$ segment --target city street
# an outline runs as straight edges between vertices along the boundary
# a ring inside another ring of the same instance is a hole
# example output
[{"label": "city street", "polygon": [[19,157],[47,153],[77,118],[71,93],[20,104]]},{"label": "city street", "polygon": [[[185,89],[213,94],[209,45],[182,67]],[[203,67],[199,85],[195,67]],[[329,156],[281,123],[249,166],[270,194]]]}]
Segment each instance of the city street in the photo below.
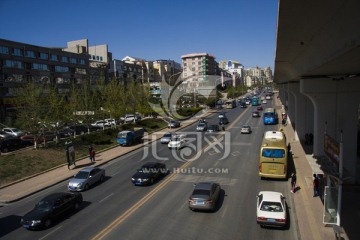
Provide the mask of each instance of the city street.
[{"label": "city street", "polygon": [[[242,108],[238,107],[232,110],[225,110],[230,122],[226,127],[226,132],[218,134],[218,141],[214,138],[216,134],[195,132],[196,124],[182,129],[181,133],[185,134],[189,144],[181,150],[170,150],[166,145],[157,141],[108,163],[102,166],[106,171],[107,178],[104,182],[83,193],[84,202],[78,212],[67,216],[47,230],[41,231],[28,231],[20,226],[20,217],[27,212],[43,197],[51,192],[66,191],[66,181],[22,200],[8,205],[1,210],[2,224],[7,231],[1,238],[6,239],[117,239],[120,235],[122,239],[271,239],[299,239],[298,229],[294,211],[293,201],[288,181],[270,180],[261,180],[258,176],[258,166],[259,148],[264,130],[275,130],[276,126],[264,126],[261,118],[251,118],[252,111],[255,107]],[[282,192],[287,198],[289,225],[284,229],[261,228],[256,222],[256,196],[260,190],[269,190]],[[222,188],[220,199],[215,212],[194,212],[188,209],[188,198],[192,191],[193,184],[202,181],[214,181],[219,183]],[[159,161],[166,164],[169,171],[168,175],[151,186],[138,187],[132,184],[131,177],[142,164],[150,161]],[[243,124],[249,124],[254,131],[250,134],[240,134],[240,129]],[[206,119],[210,124],[218,122],[218,114],[216,113]],[[270,100],[267,105],[271,106]]]}]

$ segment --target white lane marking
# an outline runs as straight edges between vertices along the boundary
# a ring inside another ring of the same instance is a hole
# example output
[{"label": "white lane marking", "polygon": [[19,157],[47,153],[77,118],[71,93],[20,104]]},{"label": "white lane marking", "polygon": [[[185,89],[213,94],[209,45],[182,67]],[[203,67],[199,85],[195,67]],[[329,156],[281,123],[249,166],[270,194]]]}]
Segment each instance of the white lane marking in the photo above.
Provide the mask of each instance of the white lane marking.
[{"label": "white lane marking", "polygon": [[111,194],[107,196],[98,202],[101,203],[110,197],[114,195],[114,193],[111,193]]},{"label": "white lane marking", "polygon": [[52,234],[56,231],[60,229],[61,228],[63,227],[61,226],[59,226],[59,227],[52,231],[47,234],[38,240],[46,239],[44,238],[46,238]]}]

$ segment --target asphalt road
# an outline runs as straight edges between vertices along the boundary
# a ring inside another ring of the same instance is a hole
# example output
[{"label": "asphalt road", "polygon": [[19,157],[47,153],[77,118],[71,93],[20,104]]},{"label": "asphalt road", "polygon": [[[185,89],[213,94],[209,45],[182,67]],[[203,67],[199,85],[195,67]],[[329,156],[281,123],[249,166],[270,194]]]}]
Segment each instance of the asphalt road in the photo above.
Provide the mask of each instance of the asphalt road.
[{"label": "asphalt road", "polygon": [[[182,239],[299,239],[298,228],[288,181],[261,180],[258,176],[258,166],[259,148],[264,130],[275,130],[278,126],[264,126],[261,118],[252,118],[251,113],[255,106],[244,109],[238,107],[231,110],[225,110],[230,122],[226,127],[226,133],[214,134],[199,133],[195,132],[196,124],[180,130],[187,138],[190,145],[180,150],[170,150],[159,141],[121,157],[102,166],[106,170],[107,180],[83,193],[84,202],[78,212],[68,215],[48,229],[41,231],[29,231],[21,227],[20,222],[21,216],[28,212],[43,197],[52,192],[66,191],[67,182],[62,183],[17,202],[6,206],[0,209],[0,239],[9,239],[143,239]],[[261,228],[256,222],[256,195],[263,190],[270,190],[282,192],[286,196],[290,220],[288,226],[284,229]],[[220,201],[215,212],[194,212],[188,209],[187,200],[193,188],[193,184],[200,181],[215,181],[221,184],[222,189]],[[130,178],[142,164],[149,161],[159,161],[165,163],[170,172],[167,176],[151,186],[145,187],[136,187],[131,183]],[[250,134],[240,134],[240,127],[245,123],[250,125],[254,131]],[[217,113],[207,119],[209,124],[217,122]],[[269,100],[267,106],[272,104]]]}]

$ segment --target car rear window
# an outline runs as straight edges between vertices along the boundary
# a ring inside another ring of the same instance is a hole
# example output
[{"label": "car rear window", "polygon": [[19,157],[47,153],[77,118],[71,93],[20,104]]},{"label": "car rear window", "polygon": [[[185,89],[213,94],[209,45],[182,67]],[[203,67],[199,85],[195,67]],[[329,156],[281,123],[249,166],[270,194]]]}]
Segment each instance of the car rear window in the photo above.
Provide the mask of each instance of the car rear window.
[{"label": "car rear window", "polygon": [[209,190],[199,189],[195,189],[193,192],[193,196],[196,195],[210,196],[210,192]]},{"label": "car rear window", "polygon": [[283,209],[280,203],[278,202],[273,202],[263,201],[260,210],[264,211],[273,212],[283,212]]}]

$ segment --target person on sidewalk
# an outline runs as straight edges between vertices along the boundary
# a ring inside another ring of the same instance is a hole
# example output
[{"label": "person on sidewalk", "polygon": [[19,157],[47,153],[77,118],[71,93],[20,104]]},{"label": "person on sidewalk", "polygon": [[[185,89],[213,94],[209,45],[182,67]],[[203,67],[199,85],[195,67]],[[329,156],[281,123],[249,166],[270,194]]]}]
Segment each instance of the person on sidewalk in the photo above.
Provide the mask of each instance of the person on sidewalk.
[{"label": "person on sidewalk", "polygon": [[313,197],[317,197],[319,194],[319,179],[316,174],[313,174],[313,187],[314,193]]},{"label": "person on sidewalk", "polygon": [[93,158],[92,160],[92,155],[93,147],[94,146],[90,145],[88,150],[89,154],[89,159],[92,163]]},{"label": "person on sidewalk", "polygon": [[91,162],[95,162],[95,152],[93,148],[91,152],[90,151],[90,156]]},{"label": "person on sidewalk", "polygon": [[293,172],[291,175],[291,193],[294,193],[295,192],[296,182],[296,174]]}]

